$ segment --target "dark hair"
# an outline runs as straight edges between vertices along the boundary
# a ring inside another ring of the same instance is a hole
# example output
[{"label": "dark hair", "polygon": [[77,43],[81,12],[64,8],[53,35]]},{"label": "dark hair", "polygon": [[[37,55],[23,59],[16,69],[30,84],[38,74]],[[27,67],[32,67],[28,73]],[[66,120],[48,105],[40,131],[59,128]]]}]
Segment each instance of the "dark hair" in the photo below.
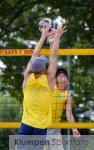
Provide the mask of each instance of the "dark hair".
[{"label": "dark hair", "polygon": [[63,73],[68,79],[69,80],[68,72],[63,68],[58,68],[60,69],[57,69],[56,75],[56,79],[60,73]]}]

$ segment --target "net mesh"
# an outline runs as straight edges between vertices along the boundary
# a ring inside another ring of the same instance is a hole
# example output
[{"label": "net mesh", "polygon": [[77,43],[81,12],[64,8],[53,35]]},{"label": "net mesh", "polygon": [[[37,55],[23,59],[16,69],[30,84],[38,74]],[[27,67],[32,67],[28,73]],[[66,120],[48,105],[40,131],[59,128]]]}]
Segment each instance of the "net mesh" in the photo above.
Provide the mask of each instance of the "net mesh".
[{"label": "net mesh", "polygon": [[[2,65],[0,69],[0,116],[0,122],[8,122],[6,121],[13,122],[17,122],[21,121],[22,111],[23,96],[22,89],[23,73],[26,67],[26,65],[30,58],[28,57],[7,57],[7,59],[4,58],[6,57],[1,57],[1,61],[3,61],[5,66]],[[78,58],[73,56],[71,56],[70,59],[71,59],[70,66],[70,90],[67,91],[72,95],[73,99],[73,113],[76,119],[76,121],[83,122],[93,122],[94,120],[94,101],[93,99],[94,91],[92,90],[94,86],[94,82],[93,80],[94,76],[94,72],[93,69],[94,69],[91,64],[93,63],[93,56],[88,56],[88,58],[87,60],[87,56],[79,56]],[[59,58],[58,64],[60,68],[61,67],[68,69],[68,60],[66,56],[62,57],[64,58],[60,57]],[[66,121],[66,112],[64,108],[61,121]],[[54,120],[57,119],[59,115],[55,115],[56,118],[54,118]],[[56,105],[56,108],[59,104],[59,101]],[[57,113],[62,110],[56,110],[58,111]]]},{"label": "net mesh", "polygon": [[[2,56],[0,59],[0,121],[1,123],[6,122],[19,122],[21,121],[23,105],[22,80],[23,82],[23,73],[26,67],[27,62],[29,61],[30,57],[22,57],[24,56],[16,57],[7,56],[7,57]],[[94,89],[93,91],[94,85],[94,56],[70,56],[70,89],[68,89],[69,93],[72,95],[73,99],[72,106],[73,104],[73,114],[75,118],[76,122],[94,122]],[[0,132],[0,149],[5,150],[7,150],[8,146],[8,141],[9,135],[17,134],[18,133],[18,129],[2,129],[1,127]],[[67,56],[59,56],[58,66],[61,67],[66,68],[68,71],[69,64]],[[66,117],[66,113],[65,108],[62,114],[61,121],[62,122],[67,122]],[[89,129],[91,130],[83,130],[82,133],[85,134],[94,134],[94,129]],[[58,116],[56,114],[53,120],[57,120]],[[62,134],[66,134],[66,133],[65,129],[64,131],[63,129]],[[58,103],[54,103],[57,107]],[[58,114],[60,110],[58,110]]]}]

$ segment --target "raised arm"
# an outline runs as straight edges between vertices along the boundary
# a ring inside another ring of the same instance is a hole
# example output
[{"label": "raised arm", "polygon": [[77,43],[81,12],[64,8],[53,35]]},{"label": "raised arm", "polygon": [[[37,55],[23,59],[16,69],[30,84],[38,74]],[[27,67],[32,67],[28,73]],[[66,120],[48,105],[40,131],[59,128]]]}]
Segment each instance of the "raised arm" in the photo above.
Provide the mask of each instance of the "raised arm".
[{"label": "raised arm", "polygon": [[31,73],[31,67],[32,59],[38,56],[39,56],[40,52],[47,37],[50,35],[49,30],[51,26],[48,24],[47,24],[45,28],[45,26],[41,29],[41,33],[42,33],[39,41],[36,46],[34,50],[31,58],[27,65],[24,75],[25,76],[26,76]]},{"label": "raised arm", "polygon": [[[66,109],[66,113],[67,121],[70,122],[75,122],[75,121],[72,111],[72,98],[70,94],[68,94],[67,98]],[[72,128],[73,136],[77,138],[81,137],[80,133],[79,132],[75,127],[73,130]]]},{"label": "raised arm", "polygon": [[[60,27],[54,31],[56,32],[50,36],[48,40],[49,40],[51,51],[51,55],[49,60],[49,64],[48,73],[52,81],[54,79],[55,77],[55,76],[57,68],[57,54],[59,47],[60,38],[64,33],[65,32],[68,30],[65,30],[65,27],[61,28],[63,27]],[[54,43],[53,41],[54,38]]]}]

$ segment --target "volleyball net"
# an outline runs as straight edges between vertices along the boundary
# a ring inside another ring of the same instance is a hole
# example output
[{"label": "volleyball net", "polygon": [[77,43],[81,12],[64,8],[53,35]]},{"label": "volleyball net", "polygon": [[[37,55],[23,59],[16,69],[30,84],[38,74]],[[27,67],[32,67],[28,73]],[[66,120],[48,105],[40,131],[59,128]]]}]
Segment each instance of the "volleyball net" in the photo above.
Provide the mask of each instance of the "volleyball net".
[{"label": "volleyball net", "polygon": [[[59,49],[58,54],[58,67],[62,67],[67,69],[70,76],[70,87],[69,91],[71,94],[73,98],[73,112],[76,123],[68,123],[66,119],[66,111],[64,110],[62,114],[61,122],[59,123],[54,123],[49,127],[52,128],[86,128],[94,128],[94,89],[93,91],[94,85],[94,69],[93,65],[94,59],[94,49]],[[3,50],[4,49],[0,50],[0,128],[19,128],[22,115],[23,104],[23,100],[22,87],[21,89],[23,78],[23,73],[30,58],[33,52],[33,49],[27,49],[29,50],[23,49],[19,50],[15,49]],[[41,55],[45,55],[49,56],[51,53],[51,51],[47,49],[43,49],[41,52]],[[54,119],[58,119],[57,115]]]}]

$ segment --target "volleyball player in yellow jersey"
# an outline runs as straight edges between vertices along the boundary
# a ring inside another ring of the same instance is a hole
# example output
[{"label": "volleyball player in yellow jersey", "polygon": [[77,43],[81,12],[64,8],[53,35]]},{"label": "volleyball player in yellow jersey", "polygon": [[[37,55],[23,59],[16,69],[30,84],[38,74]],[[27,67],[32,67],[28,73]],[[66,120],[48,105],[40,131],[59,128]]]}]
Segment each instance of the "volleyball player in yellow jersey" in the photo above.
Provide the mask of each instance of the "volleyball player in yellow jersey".
[{"label": "volleyball player in yellow jersey", "polygon": [[52,92],[54,89],[54,82],[57,66],[57,53],[59,46],[60,37],[62,36],[64,32],[66,32],[65,28],[58,28],[55,32],[55,38],[51,51],[51,56],[50,56],[48,69],[46,69],[47,60],[48,59],[44,56],[39,57],[41,49],[46,39],[49,35],[53,34],[53,32],[49,32],[49,29],[52,27],[48,24],[44,24],[46,25],[41,29],[42,33],[41,37],[33,53],[32,57],[29,62],[26,69],[24,74],[23,89],[24,96],[23,107],[23,114],[21,123],[22,123],[20,128],[18,132],[19,135],[46,135],[47,131],[47,127],[51,124],[51,117],[52,119],[51,110],[51,104]]},{"label": "volleyball player in yellow jersey", "polygon": [[[53,93],[52,108],[52,121],[53,123],[57,123],[60,122],[63,110],[66,109],[66,113],[67,121],[70,122],[75,122],[74,117],[72,113],[72,98],[71,96],[66,89],[69,83],[69,80],[67,72],[65,69],[61,68],[62,69],[58,69],[56,75],[56,82],[55,89]],[[61,145],[56,145],[56,141],[53,141],[53,138],[55,138],[55,140],[59,141],[60,139],[61,143],[62,143],[61,130],[62,129],[48,129],[47,132],[47,136],[48,134],[47,138],[51,144],[46,146],[46,150],[62,150],[64,149],[62,144],[59,144]],[[74,137],[79,138],[81,136],[78,130],[76,129],[72,129],[73,135]],[[50,47],[51,47],[53,43],[54,39],[54,35],[52,35],[49,37]]]}]

